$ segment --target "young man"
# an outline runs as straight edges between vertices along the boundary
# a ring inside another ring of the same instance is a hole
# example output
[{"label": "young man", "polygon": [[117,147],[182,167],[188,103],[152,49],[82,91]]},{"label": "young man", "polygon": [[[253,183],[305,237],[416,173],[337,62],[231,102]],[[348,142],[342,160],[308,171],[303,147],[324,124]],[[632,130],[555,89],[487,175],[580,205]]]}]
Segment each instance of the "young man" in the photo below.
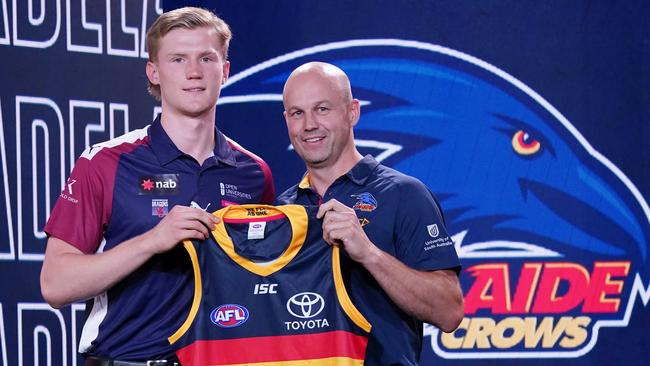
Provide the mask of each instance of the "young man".
[{"label": "young man", "polygon": [[459,263],[453,244],[446,231],[438,203],[425,186],[419,181],[380,164],[370,156],[362,157],[354,145],[353,128],[360,118],[360,102],[352,97],[349,80],[343,71],[333,65],[315,62],[299,66],[289,77],[284,87],[284,114],[290,139],[296,152],[306,162],[307,172],[300,183],[284,192],[277,200],[284,204],[320,205],[317,216],[323,219],[323,237],[331,245],[340,245],[352,261],[349,266],[349,287],[352,299],[373,327],[366,355],[366,365],[416,365],[419,360],[422,337],[422,320],[448,332],[454,330],[463,318],[463,301],[457,274]]},{"label": "young man", "polygon": [[82,333],[79,350],[87,357],[86,365],[150,364],[173,365],[175,357],[167,339],[183,323],[193,296],[191,262],[178,243],[186,239],[205,239],[217,221],[208,213],[230,204],[272,202],[274,195],[271,173],[264,162],[225,137],[216,127],[215,110],[221,87],[228,77],[229,65],[227,54],[231,33],[227,24],[206,9],[182,8],[161,15],[146,34],[150,59],[146,65],[150,93],[161,102],[162,114],[149,126],[87,149],[78,160],[45,228],[49,236],[41,277],[41,290],[46,301],[57,308],[75,301],[88,300],[86,307],[87,318]]}]

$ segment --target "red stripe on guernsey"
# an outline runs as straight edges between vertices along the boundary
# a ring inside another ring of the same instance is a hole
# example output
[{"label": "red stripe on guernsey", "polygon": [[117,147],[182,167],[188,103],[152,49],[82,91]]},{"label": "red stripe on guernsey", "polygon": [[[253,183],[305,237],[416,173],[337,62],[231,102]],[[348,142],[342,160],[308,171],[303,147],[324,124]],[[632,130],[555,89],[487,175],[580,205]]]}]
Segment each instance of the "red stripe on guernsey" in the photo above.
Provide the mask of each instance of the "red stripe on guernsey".
[{"label": "red stripe on guernsey", "polygon": [[309,360],[336,357],[341,357],[364,360],[368,338],[340,330],[316,334],[277,336],[244,338],[225,340],[199,340],[188,346],[181,349],[176,352],[181,364],[185,366],[246,364],[253,363]]},{"label": "red stripe on guernsey", "polygon": [[265,177],[265,186],[263,194],[261,198],[261,203],[272,204],[275,200],[275,191],[273,179],[271,171],[269,167],[265,161],[255,154],[244,148],[236,142],[228,137],[224,135],[227,141],[232,148],[241,152],[249,156],[258,163]]},{"label": "red stripe on guernsey", "polygon": [[223,218],[224,223],[239,223],[260,222],[264,222],[271,221],[283,218],[286,216],[283,214],[278,214],[270,216],[262,217],[240,218]]}]

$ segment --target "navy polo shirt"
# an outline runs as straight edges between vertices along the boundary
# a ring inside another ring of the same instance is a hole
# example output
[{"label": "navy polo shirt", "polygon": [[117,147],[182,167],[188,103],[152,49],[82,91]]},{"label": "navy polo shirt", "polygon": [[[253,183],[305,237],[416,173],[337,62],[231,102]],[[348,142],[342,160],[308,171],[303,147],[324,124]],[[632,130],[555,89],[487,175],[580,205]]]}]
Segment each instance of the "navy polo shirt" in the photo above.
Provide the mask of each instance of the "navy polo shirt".
[{"label": "navy polo shirt", "polygon": [[[321,197],[310,187],[308,174],[298,184],[290,188],[278,197],[277,204],[317,205],[333,198],[354,209],[364,230],[371,241],[382,250],[393,256],[411,268],[426,271],[445,269],[459,270],[460,264],[453,243],[446,230],[441,209],[436,199],[426,186],[417,179],[380,164],[372,156],[366,156],[347,173],[336,180]],[[360,265],[347,258],[345,278],[352,299],[362,313],[373,326],[366,356],[366,365],[418,365],[422,343],[423,324],[405,313],[397,307],[370,274]]]},{"label": "navy polo shirt", "polygon": [[[152,125],[86,149],[77,162],[52,212],[45,229],[48,234],[70,243],[86,254],[107,251],[125,241],[152,229],[176,205],[195,206],[211,212],[231,204],[270,203],[275,198],[271,173],[266,163],[228,138],[215,128],[215,153],[201,164],[178,149],[164,130],[158,117]],[[82,353],[108,358],[136,361],[171,358],[174,354],[167,339],[181,324],[186,317],[193,297],[193,276],[190,260],[181,245],[170,251],[153,257],[134,272],[109,290],[88,301],[86,305],[87,318],[82,333],[79,349]]]}]

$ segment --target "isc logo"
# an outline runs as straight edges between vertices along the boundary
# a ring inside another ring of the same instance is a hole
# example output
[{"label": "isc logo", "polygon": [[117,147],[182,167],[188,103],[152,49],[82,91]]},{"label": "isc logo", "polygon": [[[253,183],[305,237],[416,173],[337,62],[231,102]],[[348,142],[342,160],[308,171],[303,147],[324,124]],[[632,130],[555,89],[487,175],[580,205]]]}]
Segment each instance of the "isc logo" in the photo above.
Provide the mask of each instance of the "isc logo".
[{"label": "isc logo", "polygon": [[246,322],[249,316],[248,310],[244,307],[240,305],[234,304],[225,304],[216,308],[211,312],[210,317],[211,321],[218,326],[225,328],[229,328],[234,327],[241,325]]},{"label": "isc logo", "polygon": [[276,284],[256,284],[254,290],[254,294],[276,294],[277,290],[276,289],[278,285]]}]

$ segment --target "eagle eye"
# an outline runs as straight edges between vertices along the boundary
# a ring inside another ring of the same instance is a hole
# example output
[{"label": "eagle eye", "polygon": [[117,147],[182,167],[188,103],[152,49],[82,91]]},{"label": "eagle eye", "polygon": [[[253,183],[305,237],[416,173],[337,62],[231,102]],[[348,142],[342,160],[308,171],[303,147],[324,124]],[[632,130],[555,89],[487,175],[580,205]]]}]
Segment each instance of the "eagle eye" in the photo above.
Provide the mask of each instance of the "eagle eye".
[{"label": "eagle eye", "polygon": [[533,138],[528,133],[523,130],[518,130],[520,131],[515,132],[512,138],[512,146],[515,151],[519,154],[524,156],[528,156],[532,155],[536,153],[540,150],[541,146],[540,142]]}]

